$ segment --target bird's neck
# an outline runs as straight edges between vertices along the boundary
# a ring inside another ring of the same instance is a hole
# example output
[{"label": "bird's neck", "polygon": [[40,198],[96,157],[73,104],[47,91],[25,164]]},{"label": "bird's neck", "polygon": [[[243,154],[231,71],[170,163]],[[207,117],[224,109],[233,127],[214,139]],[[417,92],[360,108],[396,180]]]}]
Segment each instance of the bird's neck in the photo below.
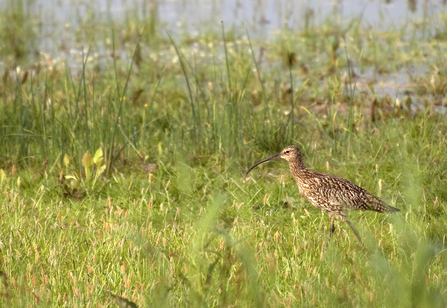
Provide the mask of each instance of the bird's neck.
[{"label": "bird's neck", "polygon": [[297,160],[293,161],[289,161],[289,165],[292,176],[296,179],[297,178],[301,178],[306,175],[309,171],[305,166],[302,161],[303,160]]}]

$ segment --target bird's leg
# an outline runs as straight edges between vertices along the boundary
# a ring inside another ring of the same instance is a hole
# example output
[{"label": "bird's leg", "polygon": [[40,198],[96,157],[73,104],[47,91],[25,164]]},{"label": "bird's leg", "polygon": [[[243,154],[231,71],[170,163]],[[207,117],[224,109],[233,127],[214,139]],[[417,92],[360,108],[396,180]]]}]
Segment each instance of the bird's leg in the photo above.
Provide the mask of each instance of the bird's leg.
[{"label": "bird's leg", "polygon": [[334,216],[330,216],[331,224],[330,232],[330,236],[331,238],[335,230],[334,221]]},{"label": "bird's leg", "polygon": [[361,244],[363,245],[363,243],[359,234],[357,230],[352,224],[349,220],[349,219],[346,218],[345,222],[349,225],[355,234]]}]

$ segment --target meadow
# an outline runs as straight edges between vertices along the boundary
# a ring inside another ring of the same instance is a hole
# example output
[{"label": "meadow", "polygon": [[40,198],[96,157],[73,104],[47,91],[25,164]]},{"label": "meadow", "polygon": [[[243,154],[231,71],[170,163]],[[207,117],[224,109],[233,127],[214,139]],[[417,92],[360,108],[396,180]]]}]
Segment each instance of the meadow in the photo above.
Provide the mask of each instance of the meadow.
[{"label": "meadow", "polygon": [[[447,185],[446,56],[447,40],[447,16],[439,15],[429,20],[412,20],[400,27],[381,30],[365,26],[355,18],[341,22],[331,17],[305,26],[300,31],[284,29],[267,41],[250,38],[250,32],[219,23],[219,31],[204,29],[202,34],[167,33],[155,16],[131,16],[119,22],[98,22],[90,15],[81,21],[73,39],[77,47],[68,59],[39,52],[39,23],[20,1],[12,1],[0,18],[1,63],[0,100],[0,304],[4,307],[324,307],[445,307],[447,299],[446,214]],[[345,222],[337,222],[334,236],[329,238],[330,222],[326,214],[312,207],[301,197],[285,162],[277,160],[260,166],[245,177],[246,169],[259,160],[277,153],[291,143],[302,149],[306,166],[312,169],[341,176],[377,195],[402,212],[393,215],[354,212],[349,215],[366,244],[363,248]],[[386,91],[397,88],[396,96]]]}]

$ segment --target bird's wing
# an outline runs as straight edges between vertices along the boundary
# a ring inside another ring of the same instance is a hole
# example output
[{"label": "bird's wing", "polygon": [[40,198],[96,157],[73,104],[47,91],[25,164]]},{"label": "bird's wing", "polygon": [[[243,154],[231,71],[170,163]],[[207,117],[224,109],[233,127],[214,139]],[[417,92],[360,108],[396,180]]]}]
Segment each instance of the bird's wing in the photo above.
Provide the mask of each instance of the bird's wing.
[{"label": "bird's wing", "polygon": [[[376,196],[369,193],[362,188],[345,179],[331,175],[327,175],[323,177],[318,177],[313,179],[315,191],[310,198],[321,203],[326,202],[328,206],[335,209],[348,210],[371,210],[381,212],[388,212],[396,210],[388,205]],[[316,200],[318,195],[320,200]]]}]

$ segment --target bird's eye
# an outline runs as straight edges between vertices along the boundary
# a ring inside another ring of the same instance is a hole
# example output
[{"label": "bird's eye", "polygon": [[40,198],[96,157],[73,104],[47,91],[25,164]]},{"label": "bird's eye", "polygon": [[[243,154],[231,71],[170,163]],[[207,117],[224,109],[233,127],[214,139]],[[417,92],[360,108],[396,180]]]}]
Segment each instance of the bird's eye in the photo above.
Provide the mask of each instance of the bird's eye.
[{"label": "bird's eye", "polygon": [[289,152],[291,151],[287,150],[283,153],[288,154],[289,154]]}]

